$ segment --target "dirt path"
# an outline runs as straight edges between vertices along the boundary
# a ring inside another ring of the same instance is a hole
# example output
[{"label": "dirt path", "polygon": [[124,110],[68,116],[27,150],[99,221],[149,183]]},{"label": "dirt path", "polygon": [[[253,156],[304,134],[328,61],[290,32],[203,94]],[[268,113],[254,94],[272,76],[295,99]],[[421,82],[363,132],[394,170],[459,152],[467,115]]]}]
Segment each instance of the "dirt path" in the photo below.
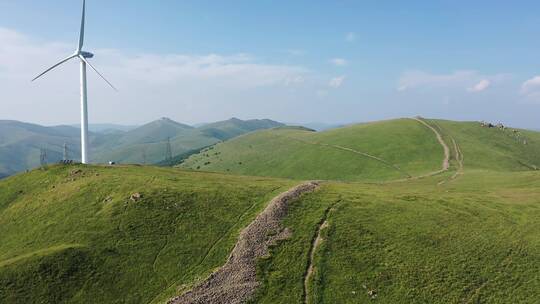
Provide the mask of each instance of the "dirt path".
[{"label": "dirt path", "polygon": [[[448,171],[450,168],[450,160],[451,156],[450,149],[448,145],[444,140],[439,130],[443,131],[440,126],[436,122],[435,124],[437,128],[433,127],[421,118],[412,118],[427,127],[435,133],[437,138],[439,142],[443,147],[444,151],[444,156],[442,169],[422,176],[416,177],[414,178],[416,179],[433,176]],[[438,183],[438,185],[442,185],[450,181],[454,180],[458,177],[463,174],[464,168],[464,157],[460,147],[456,141],[453,137],[449,135],[449,136],[452,141],[455,157],[457,164],[456,172],[448,179],[446,179]]]},{"label": "dirt path", "polygon": [[408,173],[403,170],[399,167],[378,157],[359,151],[349,148],[337,145],[329,145],[332,147],[358,154],[362,155],[366,157],[371,158],[378,161],[383,163],[388,166],[389,166],[405,175],[409,178],[413,177]]},{"label": "dirt path", "polygon": [[283,193],[272,200],[263,212],[259,214],[253,222],[241,232],[240,236],[225,265],[212,274],[204,281],[182,295],[172,299],[167,303],[174,304],[186,303],[215,304],[231,304],[242,303],[249,299],[254,293],[259,284],[256,280],[256,260],[268,253],[268,246],[278,240],[285,239],[290,235],[290,231],[283,229],[280,222],[287,214],[289,203],[305,193],[313,192],[319,186],[319,182],[306,182]]},{"label": "dirt path", "polygon": [[436,129],[423,120],[419,118],[412,118],[415,120],[419,122],[428,128],[433,131],[433,132],[436,136],[438,141],[443,148],[444,150],[444,158],[442,164],[442,169],[438,172],[442,171],[446,171],[449,169],[450,165],[450,149],[437,129]]},{"label": "dirt path", "polygon": [[323,241],[322,234],[321,236],[323,230],[328,227],[328,216],[333,207],[331,207],[326,210],[321,222],[319,224],[317,229],[316,236],[313,240],[311,246],[310,251],[310,255],[308,267],[304,279],[303,303],[308,304],[309,302],[309,283],[311,282],[313,273],[314,273],[315,267],[314,263],[315,257],[316,252],[318,248]]},{"label": "dirt path", "polygon": [[455,174],[450,178],[452,179],[456,179],[459,175],[463,174],[464,166],[464,157],[462,152],[461,149],[453,137],[452,140],[455,152],[456,157],[455,158],[458,164],[458,167]]}]

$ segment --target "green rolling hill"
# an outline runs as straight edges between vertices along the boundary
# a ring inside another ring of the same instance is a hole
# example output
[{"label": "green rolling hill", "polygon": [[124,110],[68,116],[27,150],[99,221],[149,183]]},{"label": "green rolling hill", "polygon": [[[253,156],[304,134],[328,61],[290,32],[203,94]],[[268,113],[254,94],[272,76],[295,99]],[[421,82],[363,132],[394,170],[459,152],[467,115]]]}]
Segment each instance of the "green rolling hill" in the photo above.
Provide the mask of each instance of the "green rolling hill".
[{"label": "green rolling hill", "polygon": [[[325,179],[315,191],[290,201],[280,228],[262,235],[268,250],[256,258],[256,292],[248,297],[248,303],[533,303],[540,301],[540,171],[535,169],[540,162],[539,133],[523,130],[484,128],[478,123],[423,119],[401,119],[356,125],[320,132],[298,127],[282,127],[245,134],[209,148],[185,161],[182,168],[160,168],[144,166],[55,166],[10,177],[0,181],[0,299],[7,303],[162,303],[195,287],[204,286],[209,275],[225,265],[243,229],[256,220],[272,198],[306,179]],[[225,285],[244,270],[228,269],[231,280],[220,281]],[[231,286],[216,286],[221,292]]]},{"label": "green rolling hill", "polygon": [[[174,295],[178,286],[189,284],[195,279],[206,276],[225,259],[240,229],[252,220],[272,196],[287,189],[292,183],[288,181],[260,178],[256,179],[209,174],[204,174],[145,167],[108,168],[104,167],[54,166],[45,171],[39,170],[9,178],[0,182],[0,297],[2,303],[117,303],[148,303],[155,299],[165,299]],[[142,197],[130,199],[136,193]]]},{"label": "green rolling hill", "polygon": [[[420,177],[441,171],[444,151],[433,130],[414,119],[398,119],[364,124],[352,125],[321,132],[316,132],[303,128],[276,128],[248,134],[216,145],[188,158],[179,166],[196,170],[226,172],[248,175],[269,176],[297,179],[313,179],[359,181],[376,181]],[[440,133],[449,150],[450,170],[456,170],[456,146],[460,148],[459,154],[467,155],[462,162],[469,168],[518,171],[534,169],[540,165],[540,133],[532,131],[490,128],[484,128],[474,122],[456,122],[437,120],[424,120],[432,127]]]},{"label": "green rolling hill", "polygon": [[[283,224],[295,232],[291,238],[272,248],[271,253],[259,261],[259,276],[261,285],[252,303],[441,303],[537,303],[540,299],[540,283],[538,277],[540,263],[540,172],[534,171],[504,173],[465,169],[464,174],[452,181],[441,185],[436,177],[382,185],[327,182],[318,192],[307,195],[293,206]],[[306,281],[306,268],[310,264],[315,268],[310,278]],[[321,237],[318,246],[313,251],[313,241],[317,235]],[[310,263],[310,250],[314,253],[314,260]]]}]

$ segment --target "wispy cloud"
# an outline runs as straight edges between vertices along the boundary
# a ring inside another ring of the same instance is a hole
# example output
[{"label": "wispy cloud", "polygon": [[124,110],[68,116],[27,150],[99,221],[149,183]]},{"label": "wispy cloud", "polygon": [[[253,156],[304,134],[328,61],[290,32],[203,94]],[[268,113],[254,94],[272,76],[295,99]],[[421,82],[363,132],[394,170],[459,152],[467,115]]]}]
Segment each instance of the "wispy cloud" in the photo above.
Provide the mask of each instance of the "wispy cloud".
[{"label": "wispy cloud", "polygon": [[347,42],[351,42],[351,43],[356,41],[357,38],[356,33],[352,32],[350,32],[346,34],[345,39]]},{"label": "wispy cloud", "polygon": [[536,76],[524,82],[521,87],[521,94],[525,96],[527,98],[531,100],[538,101],[540,100],[540,76]]},{"label": "wispy cloud", "polygon": [[485,79],[482,80],[472,87],[469,88],[468,91],[471,92],[475,93],[484,91],[490,87],[491,86],[491,82],[489,80]]},{"label": "wispy cloud", "polygon": [[403,73],[399,79],[397,89],[400,91],[404,91],[421,88],[454,88],[458,90],[466,90],[472,92],[480,92],[485,90],[492,86],[493,84],[502,82],[509,78],[509,75],[505,74],[484,75],[477,71],[471,70],[462,70],[446,74],[435,74],[423,71],[410,71]]},{"label": "wispy cloud", "polygon": [[333,88],[339,88],[343,85],[345,80],[346,80],[346,76],[344,75],[342,76],[340,76],[332,78],[329,82],[329,86]]},{"label": "wispy cloud", "polygon": [[340,66],[340,67],[348,65],[348,61],[346,59],[340,58],[334,58],[330,60],[330,64],[331,63],[336,66]]}]

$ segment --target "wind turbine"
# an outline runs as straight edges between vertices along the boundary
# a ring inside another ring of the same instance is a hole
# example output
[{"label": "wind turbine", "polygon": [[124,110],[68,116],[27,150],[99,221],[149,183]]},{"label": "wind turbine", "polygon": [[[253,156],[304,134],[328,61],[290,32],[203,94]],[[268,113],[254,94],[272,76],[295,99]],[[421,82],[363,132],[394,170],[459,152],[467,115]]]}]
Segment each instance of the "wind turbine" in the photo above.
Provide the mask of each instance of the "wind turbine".
[{"label": "wind turbine", "polygon": [[78,46],[74,54],[62,60],[39,75],[32,80],[33,82],[50,71],[72,59],[78,58],[80,61],[80,78],[81,100],[81,160],[83,164],[87,164],[89,162],[88,153],[88,122],[87,99],[87,77],[86,73],[87,65],[91,67],[105,82],[115,90],[116,89],[88,60],[89,58],[93,58],[94,54],[82,50],[84,44],[85,26],[85,0],[83,0],[82,16]]}]

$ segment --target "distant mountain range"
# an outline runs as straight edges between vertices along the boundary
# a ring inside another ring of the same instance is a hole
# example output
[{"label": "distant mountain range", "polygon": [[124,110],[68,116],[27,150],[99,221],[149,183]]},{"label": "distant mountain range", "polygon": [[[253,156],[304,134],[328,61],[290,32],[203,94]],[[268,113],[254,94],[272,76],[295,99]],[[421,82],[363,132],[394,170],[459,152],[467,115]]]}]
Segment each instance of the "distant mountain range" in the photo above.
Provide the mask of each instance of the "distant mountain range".
[{"label": "distant mountain range", "polygon": [[[107,133],[120,131],[124,131],[124,132],[132,130],[138,127],[137,125],[130,125],[108,124],[89,124],[89,131],[99,133]],[[76,124],[72,125],[69,126],[76,128],[80,128],[80,124]]]},{"label": "distant mountain range", "polygon": [[[155,164],[163,161],[166,157],[167,141],[170,140],[173,157],[185,154],[243,134],[258,130],[284,126],[284,124],[267,119],[257,120],[241,120],[236,118],[195,127],[180,123],[167,118],[163,118],[138,127],[121,126],[110,124],[92,125],[90,136],[92,161],[99,163],[114,161],[120,163],[140,163]],[[73,126],[58,126],[48,127],[16,121],[0,120],[0,178],[28,169],[34,168],[40,165],[40,154],[44,150],[47,162],[52,163],[60,161],[63,157],[64,143],[68,151],[68,158],[79,161],[80,149],[80,128]]]}]

